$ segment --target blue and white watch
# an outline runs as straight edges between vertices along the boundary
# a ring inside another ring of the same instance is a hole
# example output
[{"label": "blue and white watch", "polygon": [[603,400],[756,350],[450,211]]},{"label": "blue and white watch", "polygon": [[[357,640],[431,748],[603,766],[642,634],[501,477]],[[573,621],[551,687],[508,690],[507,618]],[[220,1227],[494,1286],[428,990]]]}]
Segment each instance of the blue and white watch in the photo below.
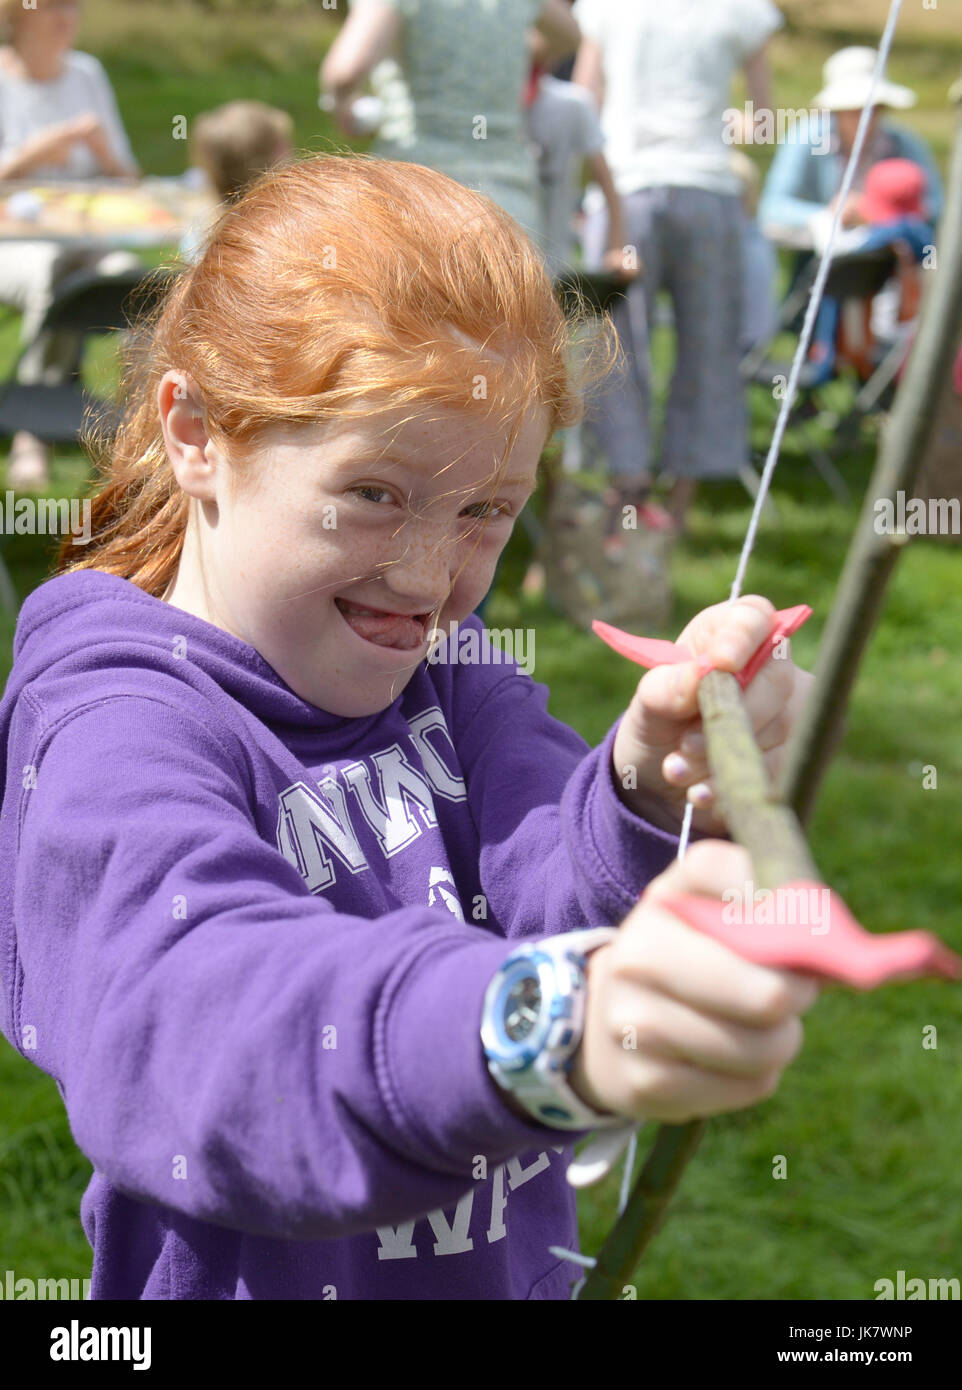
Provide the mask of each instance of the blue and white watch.
[{"label": "blue and white watch", "polygon": [[481,1038],[489,1070],[497,1084],[512,1095],[537,1121],[553,1128],[579,1130],[625,1125],[625,1116],[598,1113],[576,1095],[566,1080],[583,1033],[586,998],[585,957],[592,950],[611,941],[617,933],[613,927],[572,931],[517,947],[500,966],[486,991],[482,1017]]}]

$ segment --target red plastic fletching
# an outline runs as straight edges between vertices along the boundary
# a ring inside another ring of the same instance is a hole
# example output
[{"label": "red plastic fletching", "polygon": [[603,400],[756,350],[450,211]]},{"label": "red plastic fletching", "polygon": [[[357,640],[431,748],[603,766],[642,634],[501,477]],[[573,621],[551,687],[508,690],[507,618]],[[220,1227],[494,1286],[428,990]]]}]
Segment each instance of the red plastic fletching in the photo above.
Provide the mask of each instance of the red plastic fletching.
[{"label": "red plastic fletching", "polygon": [[[659,665],[698,661],[700,676],[705,674],[715,666],[708,657],[698,657],[684,645],[660,639],[640,637],[623,631],[599,620],[593,620],[592,630],[614,650],[643,667],[651,668]],[[740,685],[745,688],[771,656],[777,643],[797,630],[811,615],[813,610],[808,605],[798,605],[776,612],[773,629],[736,677]]]},{"label": "red plastic fletching", "polygon": [[[962,977],[962,959],[927,931],[917,930],[879,934],[869,933],[855,920],[842,900],[824,884],[797,879],[766,895],[757,890],[748,901],[726,902],[694,894],[663,896],[652,899],[652,905],[662,905],[691,926],[714,938],[742,957],[764,966],[793,970],[868,990],[892,980],[932,976],[955,980]],[[773,915],[793,918],[794,922],[768,920]]]}]

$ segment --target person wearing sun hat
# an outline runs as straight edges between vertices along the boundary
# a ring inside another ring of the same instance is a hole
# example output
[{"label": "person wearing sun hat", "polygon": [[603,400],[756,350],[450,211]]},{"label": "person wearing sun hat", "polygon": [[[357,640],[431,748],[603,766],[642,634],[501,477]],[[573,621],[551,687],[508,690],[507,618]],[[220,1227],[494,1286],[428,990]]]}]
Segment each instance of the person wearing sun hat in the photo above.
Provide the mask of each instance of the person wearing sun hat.
[{"label": "person wearing sun hat", "polygon": [[[826,209],[833,209],[862,112],[872,94],[872,78],[877,56],[873,48],[855,46],[839,50],[824,63],[822,88],[811,102],[821,115],[780,146],[770,168],[760,204],[759,219],[765,227],[794,228],[817,226]],[[875,88],[872,115],[855,179],[842,216],[843,226],[850,228],[863,223],[860,202],[867,172],[880,161],[907,160],[923,171],[925,182],[920,211],[926,220],[934,224],[941,214],[943,193],[940,175],[928,146],[917,134],[887,119],[889,110],[905,110],[915,105],[918,97],[911,89],[883,78]]]}]

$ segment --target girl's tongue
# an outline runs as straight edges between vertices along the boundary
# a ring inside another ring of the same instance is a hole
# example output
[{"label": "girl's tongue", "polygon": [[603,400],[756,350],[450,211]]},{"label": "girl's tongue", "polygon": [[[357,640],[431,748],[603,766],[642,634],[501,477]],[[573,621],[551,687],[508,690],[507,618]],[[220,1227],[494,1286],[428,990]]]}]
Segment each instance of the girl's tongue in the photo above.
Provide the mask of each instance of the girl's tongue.
[{"label": "girl's tongue", "polygon": [[403,616],[394,616],[380,612],[340,599],[335,599],[335,603],[345,620],[356,634],[375,645],[410,651],[423,643],[423,624],[419,619]]}]

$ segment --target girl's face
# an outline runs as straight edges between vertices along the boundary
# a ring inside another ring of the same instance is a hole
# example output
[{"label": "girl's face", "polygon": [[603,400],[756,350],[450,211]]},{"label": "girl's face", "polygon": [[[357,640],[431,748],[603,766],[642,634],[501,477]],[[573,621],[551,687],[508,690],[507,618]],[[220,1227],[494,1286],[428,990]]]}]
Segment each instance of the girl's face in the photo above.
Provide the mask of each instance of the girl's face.
[{"label": "girl's face", "polygon": [[264,440],[242,476],[238,477],[207,436],[202,418],[173,396],[178,374],[168,373],[159,393],[168,453],[181,486],[201,503],[193,509],[177,578],[165,599],[249,642],[300,697],[333,714],[355,718],[381,711],[396,699],[432,646],[431,633],[467,619],[486,594],[517,515],[535,487],[537,465],[547,432],[547,415],[541,408],[529,413],[493,494],[491,479],[509,435],[462,411],[399,411],[330,424],[278,426]]}]

